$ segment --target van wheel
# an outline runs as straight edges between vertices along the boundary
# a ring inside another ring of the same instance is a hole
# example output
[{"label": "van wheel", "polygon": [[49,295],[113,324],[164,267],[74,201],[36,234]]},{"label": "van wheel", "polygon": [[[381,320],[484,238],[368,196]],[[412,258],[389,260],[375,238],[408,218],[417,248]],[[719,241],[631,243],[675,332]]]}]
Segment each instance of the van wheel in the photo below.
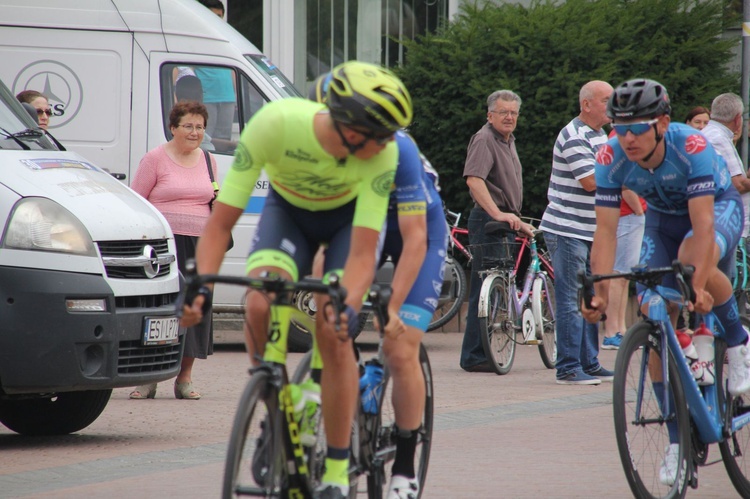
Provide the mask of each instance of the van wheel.
[{"label": "van wheel", "polygon": [[23,435],[35,436],[46,435],[62,435],[72,433],[85,428],[95,421],[105,408],[111,396],[112,389],[60,393],[50,398],[20,399],[12,399],[0,400],[0,422],[11,430]]}]

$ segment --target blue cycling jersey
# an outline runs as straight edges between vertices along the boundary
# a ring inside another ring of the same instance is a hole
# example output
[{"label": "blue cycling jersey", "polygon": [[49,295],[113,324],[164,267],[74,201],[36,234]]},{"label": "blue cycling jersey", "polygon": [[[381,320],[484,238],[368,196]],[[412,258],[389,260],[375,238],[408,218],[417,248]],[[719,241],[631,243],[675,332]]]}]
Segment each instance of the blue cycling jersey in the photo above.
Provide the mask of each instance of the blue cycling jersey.
[{"label": "blue cycling jersey", "polygon": [[627,187],[646,200],[648,209],[671,215],[688,215],[688,202],[691,198],[707,195],[712,195],[718,198],[732,185],[730,174],[723,159],[700,132],[684,124],[671,123],[664,137],[665,157],[662,163],[654,170],[645,169],[634,162],[628,160],[616,137],[611,139],[599,148],[596,155],[596,205],[620,209],[622,186]]},{"label": "blue cycling jersey", "polygon": [[383,257],[390,256],[397,265],[403,249],[403,239],[399,228],[398,217],[416,215],[426,216],[427,232],[427,253],[418,275],[398,314],[405,324],[425,331],[437,306],[442,285],[448,233],[441,200],[436,187],[437,174],[426,159],[421,154],[416,144],[410,136],[404,132],[400,131],[395,134],[399,152],[399,159],[392,192],[390,196],[385,237],[383,244]]}]

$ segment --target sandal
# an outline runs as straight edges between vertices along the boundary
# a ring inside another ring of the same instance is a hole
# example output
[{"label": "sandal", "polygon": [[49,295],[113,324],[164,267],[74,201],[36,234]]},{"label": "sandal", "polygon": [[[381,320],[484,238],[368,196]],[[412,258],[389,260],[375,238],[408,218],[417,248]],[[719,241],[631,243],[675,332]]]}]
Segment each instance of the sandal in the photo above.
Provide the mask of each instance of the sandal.
[{"label": "sandal", "polygon": [[174,389],[175,398],[180,399],[197,400],[201,398],[201,394],[193,389],[192,382],[185,382],[183,383],[175,382]]},{"label": "sandal", "polygon": [[142,385],[137,387],[130,393],[129,398],[132,399],[154,399],[156,394],[157,388],[157,383],[152,383],[154,384]]}]

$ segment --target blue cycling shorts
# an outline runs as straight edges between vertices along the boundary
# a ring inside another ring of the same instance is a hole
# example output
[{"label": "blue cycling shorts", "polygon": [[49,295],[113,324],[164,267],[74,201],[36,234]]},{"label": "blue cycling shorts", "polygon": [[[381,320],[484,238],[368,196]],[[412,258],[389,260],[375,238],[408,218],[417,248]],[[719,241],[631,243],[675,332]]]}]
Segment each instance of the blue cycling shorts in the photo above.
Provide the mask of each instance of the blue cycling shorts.
[{"label": "blue cycling shorts", "polygon": [[[650,268],[667,267],[671,266],[671,262],[677,257],[679,248],[682,242],[693,235],[690,217],[686,215],[670,215],[647,209],[646,216],[646,223],[641,250],[640,263],[645,264]],[[732,186],[714,201],[714,218],[715,240],[721,251],[721,256],[718,266],[727,276],[734,263],[736,246],[739,242],[743,227],[744,215],[742,202],[739,193]],[[662,284],[673,289],[678,289],[674,274],[665,275]],[[644,286],[639,284],[637,288],[639,295],[643,292]]]},{"label": "blue cycling shorts", "polygon": [[[427,227],[428,243],[425,258],[418,275],[406,299],[399,312],[399,316],[406,325],[425,331],[433,316],[438,304],[443,282],[448,236],[448,229],[442,209],[439,205],[439,210],[429,210],[427,217]],[[381,259],[381,265],[389,255],[396,266],[403,249],[403,241],[400,231],[396,228],[389,228],[386,232]]]}]

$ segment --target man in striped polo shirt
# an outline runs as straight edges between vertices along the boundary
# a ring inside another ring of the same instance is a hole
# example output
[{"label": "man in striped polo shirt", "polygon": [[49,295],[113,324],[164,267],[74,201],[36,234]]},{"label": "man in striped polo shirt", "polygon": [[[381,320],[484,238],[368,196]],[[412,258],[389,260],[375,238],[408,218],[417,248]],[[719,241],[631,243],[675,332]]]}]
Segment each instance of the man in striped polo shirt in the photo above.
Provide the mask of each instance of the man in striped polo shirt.
[{"label": "man in striped polo shirt", "polygon": [[571,385],[594,385],[613,380],[613,373],[601,366],[598,360],[599,346],[597,325],[585,322],[579,312],[577,274],[580,269],[590,273],[590,254],[596,223],[594,207],[596,186],[594,171],[596,149],[607,141],[607,136],[602,127],[610,121],[606,114],[606,104],[614,89],[607,82],[594,80],[584,84],[579,93],[580,114],[565,126],[558,135],[553,151],[552,169],[548,191],[548,205],[543,216],[540,228],[544,231],[545,241],[550,252],[555,273],[555,289],[556,307],[555,311],[557,351],[556,372],[557,383]]}]

